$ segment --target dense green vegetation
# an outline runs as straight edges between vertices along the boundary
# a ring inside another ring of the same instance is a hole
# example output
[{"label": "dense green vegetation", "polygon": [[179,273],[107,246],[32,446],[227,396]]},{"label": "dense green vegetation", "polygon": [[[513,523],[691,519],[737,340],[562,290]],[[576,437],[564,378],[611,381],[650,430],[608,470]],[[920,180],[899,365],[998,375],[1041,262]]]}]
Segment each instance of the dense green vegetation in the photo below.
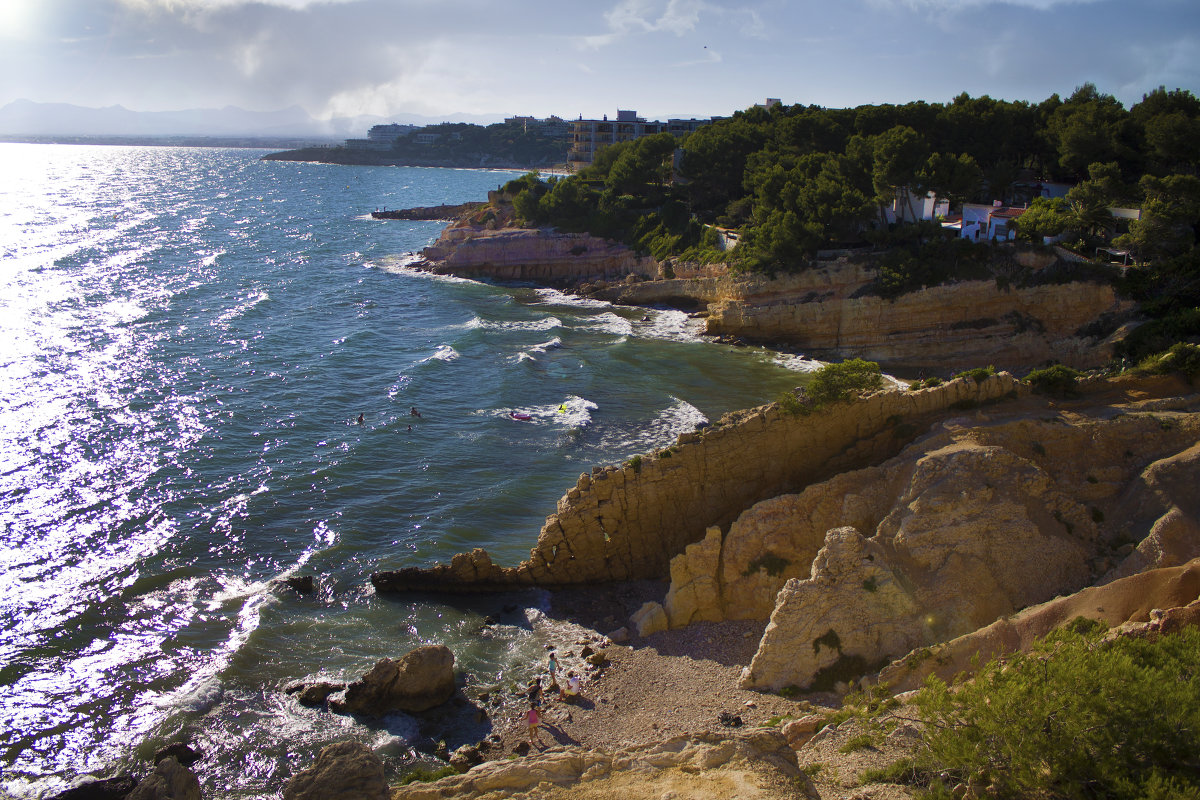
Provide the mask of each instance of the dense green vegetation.
[{"label": "dense green vegetation", "polygon": [[925,747],[916,762],[917,770],[945,789],[959,783],[988,788],[988,795],[1000,798],[1192,798],[1200,794],[1200,665],[1194,655],[1200,651],[1200,630],[1193,628],[1153,641],[1129,636],[1103,641],[1101,632],[1088,625],[1074,625],[1049,637],[1028,654],[1016,654],[986,666],[975,680],[952,688],[933,678],[916,700],[926,724]]},{"label": "dense green vegetation", "polygon": [[[866,732],[851,742],[878,741],[903,722],[920,721],[923,736],[915,755],[861,774],[860,785],[882,782],[913,786],[919,799],[960,797],[955,787],[966,786],[968,795],[1006,800],[1131,800],[1140,799],[1179,800],[1200,796],[1200,665],[1194,656],[1200,647],[1200,629],[1192,628],[1159,638],[1121,637],[1106,639],[1107,625],[1079,617],[1035,644],[1029,653],[1014,653],[981,666],[973,680],[957,679],[952,686],[932,676],[915,698],[919,721],[895,714],[900,704],[881,687],[847,697],[844,707],[829,717],[827,725],[856,717]],[[932,654],[925,649],[909,656],[914,665]]]},{"label": "dense green vegetation", "polygon": [[785,392],[778,400],[781,408],[788,413],[802,415],[813,412],[831,404],[855,398],[883,387],[883,377],[878,363],[855,358],[843,362],[826,364],[812,374],[812,378],[803,391]]}]

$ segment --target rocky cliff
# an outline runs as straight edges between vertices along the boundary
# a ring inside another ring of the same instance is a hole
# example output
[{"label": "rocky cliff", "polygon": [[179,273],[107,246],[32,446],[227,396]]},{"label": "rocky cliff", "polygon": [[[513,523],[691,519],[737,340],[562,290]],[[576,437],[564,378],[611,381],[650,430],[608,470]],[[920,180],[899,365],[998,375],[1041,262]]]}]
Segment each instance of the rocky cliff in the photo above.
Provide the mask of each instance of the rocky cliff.
[{"label": "rocky cliff", "polygon": [[760,615],[770,601],[770,621],[741,683],[746,687],[806,686],[863,673],[873,664],[982,628],[1027,606],[1149,568],[1173,566],[1200,555],[1195,487],[1200,479],[1200,397],[1183,393],[1168,400],[1106,395],[1068,407],[1036,404],[1036,399],[945,422],[896,457],[876,467],[845,473],[796,495],[774,498],[747,511],[723,539],[705,540],[710,552],[688,551],[671,566],[674,583],[665,603],[671,623]]},{"label": "rocky cliff", "polygon": [[[435,272],[503,282],[531,282],[576,290],[626,305],[666,305],[704,313],[707,334],[785,345],[824,360],[863,356],[894,370],[911,369],[943,374],[989,363],[1003,369],[1026,371],[1051,360],[1079,368],[1097,367],[1111,359],[1111,342],[1080,332],[1103,315],[1128,313],[1133,304],[1119,299],[1110,284],[1085,282],[1006,288],[993,280],[974,280],[933,287],[888,299],[869,295],[876,273],[869,256],[816,263],[799,274],[776,277],[733,275],[726,269],[689,270],[685,265],[662,264],[613,242],[588,235],[511,226],[510,213],[501,206],[446,228],[437,242],[423,251],[424,267]],[[1025,258],[1026,266],[1012,266],[1017,283],[1048,267],[1043,260]]]},{"label": "rocky cliff", "polygon": [[448,566],[377,573],[371,577],[378,590],[480,591],[665,577],[672,558],[703,536],[710,526],[727,526],[752,504],[804,488],[807,484],[887,459],[953,407],[972,406],[1015,396],[1028,389],[1006,373],[979,382],[964,378],[925,391],[882,391],[854,402],[835,405],[810,416],[787,413],[774,404],[727,416],[707,430],[680,436],[677,445],[618,467],[596,468],[559,500],[556,513],[548,517],[528,560],[515,567],[497,567],[482,549],[456,556]]}]

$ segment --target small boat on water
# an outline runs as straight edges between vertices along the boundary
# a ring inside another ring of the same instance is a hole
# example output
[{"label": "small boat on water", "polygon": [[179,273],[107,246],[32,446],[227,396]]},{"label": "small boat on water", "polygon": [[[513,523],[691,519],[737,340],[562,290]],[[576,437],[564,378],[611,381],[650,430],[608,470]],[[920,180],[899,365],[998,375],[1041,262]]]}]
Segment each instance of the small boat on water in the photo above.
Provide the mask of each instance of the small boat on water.
[{"label": "small boat on water", "polygon": [[532,415],[522,412],[510,412],[510,417],[515,420],[522,421],[527,421],[532,420]]}]

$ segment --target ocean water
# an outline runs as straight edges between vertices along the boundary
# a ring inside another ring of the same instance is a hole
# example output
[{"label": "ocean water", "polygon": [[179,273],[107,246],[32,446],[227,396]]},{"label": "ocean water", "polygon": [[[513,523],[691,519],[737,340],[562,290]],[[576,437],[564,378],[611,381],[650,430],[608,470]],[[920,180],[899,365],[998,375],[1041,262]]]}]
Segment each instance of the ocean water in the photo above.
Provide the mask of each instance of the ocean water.
[{"label": "ocean water", "polygon": [[[254,150],[0,144],[0,674],[0,788],[21,798],[49,796],[81,776],[139,769],[157,747],[183,738],[207,753],[197,768],[206,797],[271,797],[327,743],[364,740],[392,764],[402,764],[429,729],[401,713],[372,725],[300,706],[281,689],[297,679],[352,678],[422,642],[448,643],[467,687],[507,686],[528,676],[551,641],[572,635],[545,622],[536,591],[509,601],[499,625],[482,628],[496,601],[375,596],[370,572],[438,561],[479,545],[508,565],[526,557],[546,516],[580,473],[670,443],[680,433],[730,410],[766,402],[801,381],[811,362],[702,341],[695,322],[678,312],[617,307],[532,287],[501,287],[422,274],[407,266],[442,224],[371,220],[370,210],[478,200],[514,173],[263,162]],[[304,598],[271,582],[297,574],[315,576],[319,591]]]}]

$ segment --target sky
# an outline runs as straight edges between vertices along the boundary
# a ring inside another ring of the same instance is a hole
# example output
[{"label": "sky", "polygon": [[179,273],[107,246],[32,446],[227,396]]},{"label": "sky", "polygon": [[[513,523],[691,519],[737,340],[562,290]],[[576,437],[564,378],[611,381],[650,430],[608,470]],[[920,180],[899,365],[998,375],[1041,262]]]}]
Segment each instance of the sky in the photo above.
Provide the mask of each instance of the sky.
[{"label": "sky", "polygon": [[118,105],[140,112],[235,106],[258,112],[299,106],[315,117],[441,115],[598,117],[628,108],[649,119],[725,115],[771,98],[830,107],[918,100],[944,103],[960,93],[1037,102],[1057,93],[1065,97],[1086,81],[1130,106],[1158,85],[1200,93],[1200,0],[594,0],[16,0],[0,0],[0,106],[19,99],[95,107]]}]

